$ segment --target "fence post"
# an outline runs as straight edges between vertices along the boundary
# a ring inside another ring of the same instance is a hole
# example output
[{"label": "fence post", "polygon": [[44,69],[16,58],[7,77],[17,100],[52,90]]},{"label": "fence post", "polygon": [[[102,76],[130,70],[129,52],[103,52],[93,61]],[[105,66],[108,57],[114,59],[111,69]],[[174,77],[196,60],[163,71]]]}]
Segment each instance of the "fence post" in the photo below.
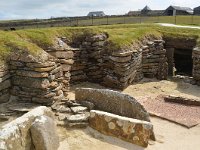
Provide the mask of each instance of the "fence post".
[{"label": "fence post", "polygon": [[108,15],[107,17],[107,26],[108,24]]},{"label": "fence post", "polygon": [[71,17],[69,20],[69,26],[71,26]]},{"label": "fence post", "polygon": [[125,18],[126,20],[125,16],[126,17],[124,14],[124,25],[126,22]]},{"label": "fence post", "polygon": [[194,13],[192,16],[191,24],[193,25],[194,23]]},{"label": "fence post", "polygon": [[93,25],[93,19],[94,19],[92,14],[92,27]]},{"label": "fence post", "polygon": [[140,15],[140,25],[142,22],[142,15]]},{"label": "fence post", "polygon": [[175,14],[175,24],[177,24],[177,16]]},{"label": "fence post", "polygon": [[77,27],[79,25],[78,21],[78,17],[77,20]]}]

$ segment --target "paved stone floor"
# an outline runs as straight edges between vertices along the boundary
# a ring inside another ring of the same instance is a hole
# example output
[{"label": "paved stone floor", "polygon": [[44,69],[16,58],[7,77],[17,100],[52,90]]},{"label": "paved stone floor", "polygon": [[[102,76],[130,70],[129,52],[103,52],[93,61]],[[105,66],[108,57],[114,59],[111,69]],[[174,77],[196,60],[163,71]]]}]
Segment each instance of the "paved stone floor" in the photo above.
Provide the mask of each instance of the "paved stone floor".
[{"label": "paved stone floor", "polygon": [[200,106],[182,105],[184,104],[165,102],[164,100],[164,96],[161,95],[154,99],[153,99],[150,97],[138,97],[137,100],[141,103],[143,104],[147,111],[151,114],[171,121],[187,127],[190,128],[200,124]]}]

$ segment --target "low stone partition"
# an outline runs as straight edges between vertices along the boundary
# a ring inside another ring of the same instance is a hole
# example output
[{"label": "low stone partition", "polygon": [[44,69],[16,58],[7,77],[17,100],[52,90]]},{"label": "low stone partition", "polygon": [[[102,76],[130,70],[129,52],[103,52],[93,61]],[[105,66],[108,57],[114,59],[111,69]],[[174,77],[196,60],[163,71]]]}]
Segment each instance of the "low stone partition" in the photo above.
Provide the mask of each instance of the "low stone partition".
[{"label": "low stone partition", "polygon": [[106,135],[113,136],[121,139],[128,142],[144,147],[146,147],[148,146],[148,142],[153,131],[153,125],[149,122],[139,120],[125,117],[123,117],[109,113],[101,111],[93,110],[90,111],[89,126]]},{"label": "low stone partition", "polygon": [[197,85],[200,85],[200,48],[197,47],[193,49],[193,55],[192,53],[193,61],[193,77],[196,82]]},{"label": "low stone partition", "polygon": [[59,139],[56,133],[55,126],[53,119],[53,114],[50,109],[44,106],[42,106],[37,108],[9,123],[0,128],[0,149],[3,150],[32,150],[30,149],[39,150],[47,149],[50,150],[55,150],[58,148],[59,144]]},{"label": "low stone partition", "polygon": [[63,93],[62,88],[63,86],[62,79],[63,81],[61,67],[59,63],[56,63],[56,59],[44,51],[42,52],[36,56],[32,55],[27,52],[19,53],[14,53],[10,58],[10,62],[9,66],[11,77],[11,82],[12,86],[11,91],[11,95],[15,96],[19,102],[20,101],[38,103],[46,105],[50,105],[54,102],[62,99],[63,97]]},{"label": "low stone partition", "polygon": [[143,76],[153,78],[155,77],[159,79],[166,79],[168,75],[168,67],[166,55],[166,51],[164,48],[164,41],[160,39],[158,40],[154,40],[146,42],[137,48],[133,47],[129,47],[129,48],[123,51],[124,50],[116,51],[112,52],[112,54],[108,55],[108,60],[107,65],[105,70],[106,74],[106,75],[103,79],[103,85],[105,85],[109,87],[120,89],[124,89],[125,88],[134,82],[136,82],[140,81],[143,77]]},{"label": "low stone partition", "polygon": [[143,46],[142,51],[142,65],[143,70],[142,70],[145,77],[153,78],[157,77],[156,78],[163,80],[161,79],[167,79],[168,73],[168,66],[167,62],[166,51],[164,48],[164,41],[162,40],[155,40],[155,41],[147,43],[147,46]]},{"label": "low stone partition", "polygon": [[168,95],[163,97],[165,98],[164,99],[166,102],[177,103],[185,105],[200,106],[200,99],[196,98],[190,98],[183,96]]},{"label": "low stone partition", "polygon": [[105,89],[99,89],[83,88],[79,88],[75,90],[75,98],[77,102],[81,103],[84,101],[88,101],[94,104],[94,109],[96,110],[100,110],[118,115],[123,116],[130,118],[133,118],[150,122],[149,114],[148,113],[144,108],[137,100],[130,96],[119,92]]},{"label": "low stone partition", "polygon": [[107,85],[106,86],[118,89],[123,89],[125,88],[133,82],[137,80],[138,81],[143,78],[142,69],[142,51],[140,50],[134,50],[133,48],[129,48],[131,49],[124,52],[113,52],[110,57],[109,55],[108,64],[106,70],[106,75],[103,79],[103,85]]},{"label": "low stone partition", "polygon": [[9,91],[11,86],[10,77],[9,69],[7,65],[6,64],[2,64],[1,66],[0,64],[0,103],[4,103],[9,101],[10,95]]},{"label": "low stone partition", "polygon": [[63,38],[58,38],[54,41],[56,42],[54,46],[48,49],[44,50],[49,54],[53,56],[58,59],[58,62],[56,63],[60,64],[60,66],[62,73],[62,83],[63,85],[62,90],[64,94],[64,96],[67,96],[69,91],[70,86],[71,74],[71,70],[72,66],[74,63],[74,51],[79,50],[75,48],[73,48],[69,46],[64,42],[65,40],[64,36]]}]

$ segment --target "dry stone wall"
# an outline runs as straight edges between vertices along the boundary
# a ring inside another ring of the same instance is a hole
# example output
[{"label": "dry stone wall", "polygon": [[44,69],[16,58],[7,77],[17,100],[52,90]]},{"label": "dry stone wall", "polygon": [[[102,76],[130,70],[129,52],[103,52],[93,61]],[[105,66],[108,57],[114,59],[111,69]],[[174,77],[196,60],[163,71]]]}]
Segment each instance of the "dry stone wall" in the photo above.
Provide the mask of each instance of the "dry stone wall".
[{"label": "dry stone wall", "polygon": [[9,91],[11,86],[10,77],[9,69],[7,65],[8,64],[3,64],[5,65],[1,65],[0,68],[0,103],[8,102],[10,97]]},{"label": "dry stone wall", "polygon": [[103,84],[109,87],[120,89],[122,89],[126,87],[136,80],[140,80],[142,77],[142,71],[141,73],[142,67],[142,52],[140,49],[139,51],[131,49],[130,51],[122,52],[113,52],[109,58],[108,60],[109,64],[106,70],[106,75],[103,80]]},{"label": "dry stone wall", "polygon": [[130,51],[122,52],[114,52],[109,58],[110,66],[111,67],[106,70],[107,72],[106,76],[104,77],[103,84],[110,87],[122,89],[126,88],[129,85],[134,82],[136,82],[140,81],[143,77],[143,76],[150,77],[155,77],[159,79],[166,79],[168,74],[167,68],[168,68],[167,60],[166,55],[166,51],[163,44],[165,42],[162,40],[155,40],[152,42],[147,42],[147,45],[138,50],[135,50],[130,48]]},{"label": "dry stone wall", "polygon": [[43,104],[48,105],[52,104],[54,101],[61,100],[63,97],[62,84],[62,74],[61,67],[57,62],[56,64],[56,60],[46,53],[44,52],[40,54],[41,59],[43,60],[37,59],[32,55],[29,54],[25,52],[23,53],[14,54],[10,57],[10,61],[9,67],[11,75],[11,81],[12,87],[10,93],[17,98],[18,101],[30,102]]},{"label": "dry stone wall", "polygon": [[166,51],[164,48],[164,41],[162,40],[156,40],[153,42],[149,42],[148,41],[147,46],[144,46],[142,52],[143,56],[142,63],[143,69],[143,73],[145,77],[153,78],[157,77],[156,78],[163,80],[161,79],[167,79],[168,73],[168,67],[166,55]]},{"label": "dry stone wall", "polygon": [[[168,75],[168,66],[165,47],[169,48],[174,44],[172,40],[165,38],[168,42],[167,44],[161,39],[148,40],[136,48],[132,46],[123,49],[115,50],[109,50],[107,45],[109,44],[108,35],[104,33],[99,34],[84,34],[69,41],[66,37],[59,37],[55,39],[55,43],[50,47],[36,56],[27,52],[21,52],[15,53],[11,56],[7,67],[1,67],[0,81],[2,85],[0,91],[0,102],[6,102],[9,98],[9,94],[15,96],[19,101],[34,102],[49,105],[64,98],[69,93],[70,84],[74,84],[87,81],[101,84],[111,88],[122,89],[133,83],[141,80],[143,76],[152,78],[155,77],[159,79],[166,79]],[[193,71],[194,78],[198,83],[199,79],[199,54],[198,50],[194,50],[193,55],[194,64]],[[192,44],[186,45],[190,47],[196,43],[192,40]],[[181,46],[179,42],[178,46]],[[12,90],[9,90],[10,86]]]},{"label": "dry stone wall", "polygon": [[198,48],[194,48],[193,53],[193,74],[194,80],[196,80],[197,85],[200,85],[200,48],[196,47]]},{"label": "dry stone wall", "polygon": [[148,42],[148,44],[142,48],[135,48],[130,46],[127,50],[116,50],[111,51],[106,47],[108,43],[108,36],[103,33],[102,34],[92,35],[83,35],[73,40],[70,44],[65,37],[62,37],[57,39],[54,47],[46,50],[49,54],[59,59],[59,61],[62,67],[64,77],[63,84],[64,85],[63,92],[67,94],[69,87],[69,83],[74,84],[82,82],[87,81],[98,83],[110,87],[119,89],[123,89],[132,83],[140,81],[143,77],[143,74],[153,74],[154,77],[161,79],[165,79],[167,75],[167,65],[166,61],[165,52],[162,40],[156,40],[152,42]]}]

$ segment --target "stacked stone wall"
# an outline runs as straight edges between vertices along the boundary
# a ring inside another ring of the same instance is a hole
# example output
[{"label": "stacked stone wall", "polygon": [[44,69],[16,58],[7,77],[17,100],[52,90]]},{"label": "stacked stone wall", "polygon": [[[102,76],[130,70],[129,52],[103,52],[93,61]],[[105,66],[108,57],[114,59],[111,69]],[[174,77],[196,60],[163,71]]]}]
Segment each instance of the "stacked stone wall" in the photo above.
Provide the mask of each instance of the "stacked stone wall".
[{"label": "stacked stone wall", "polygon": [[107,66],[109,66],[106,71],[106,75],[103,80],[103,84],[107,86],[115,88],[122,89],[126,87],[132,83],[135,79],[137,74],[137,79],[140,75],[141,71],[142,55],[142,51],[140,49],[139,51],[135,50],[130,50],[132,51],[123,52],[115,53],[117,52],[112,53],[110,57],[109,55],[109,61],[108,59],[109,65]]},{"label": "stacked stone wall", "polygon": [[[50,104],[55,101],[63,99],[69,93],[70,84],[74,84],[87,81],[101,84],[112,88],[123,89],[133,83],[141,80],[143,76],[153,78],[155,77],[159,79],[166,79],[168,75],[168,66],[165,47],[171,46],[170,42],[164,45],[164,40],[148,40],[136,48],[132,46],[124,49],[114,50],[109,50],[107,46],[109,43],[107,34],[101,33],[102,34],[90,35],[82,35],[69,42],[66,37],[62,37],[56,38],[54,45],[44,50],[40,56],[36,56],[32,55],[27,52],[21,53],[22,52],[16,53],[10,57],[8,69],[4,68],[0,75],[1,75],[2,89],[0,89],[0,100],[3,102],[8,101],[9,97],[9,87],[11,87],[10,94],[16,97],[20,101],[41,103],[44,104]],[[194,63],[193,74],[194,78],[198,83],[199,79],[199,51],[194,49],[193,56]],[[9,70],[11,77],[11,86],[9,81]]]},{"label": "stacked stone wall", "polygon": [[22,53],[24,54],[18,53],[20,54],[15,54],[10,57],[9,66],[10,71],[11,75],[11,82],[12,86],[11,91],[10,90],[11,95],[15,96],[18,101],[28,102],[39,103],[47,105],[51,104],[54,102],[63,98],[62,83],[62,74],[60,65],[58,63],[57,64],[55,59],[50,56],[46,53],[41,54],[40,56],[42,57],[43,61],[41,61],[37,59],[31,55],[27,53]]},{"label": "stacked stone wall", "polygon": [[8,102],[10,97],[9,90],[11,86],[10,79],[10,75],[8,67],[5,63],[4,65],[1,65],[0,68],[0,103]]},{"label": "stacked stone wall", "polygon": [[166,79],[168,74],[168,68],[166,55],[166,51],[163,44],[165,42],[162,40],[156,40],[152,42],[147,42],[147,45],[138,50],[132,50],[124,52],[114,53],[109,57],[109,61],[111,65],[110,64],[111,67],[107,69],[107,73],[103,83],[107,86],[115,88],[118,88],[123,89],[134,82],[136,82],[140,81],[143,77],[144,76],[153,78],[155,77],[159,79]]},{"label": "stacked stone wall", "polygon": [[195,48],[193,51],[193,77],[197,84],[198,85],[200,85],[200,48]]},{"label": "stacked stone wall", "polygon": [[164,48],[164,41],[162,40],[156,40],[152,42],[148,42],[147,45],[142,48],[143,56],[142,61],[143,69],[143,73],[145,77],[154,78],[162,79],[166,79],[168,75],[168,67],[166,55],[166,51]]}]

